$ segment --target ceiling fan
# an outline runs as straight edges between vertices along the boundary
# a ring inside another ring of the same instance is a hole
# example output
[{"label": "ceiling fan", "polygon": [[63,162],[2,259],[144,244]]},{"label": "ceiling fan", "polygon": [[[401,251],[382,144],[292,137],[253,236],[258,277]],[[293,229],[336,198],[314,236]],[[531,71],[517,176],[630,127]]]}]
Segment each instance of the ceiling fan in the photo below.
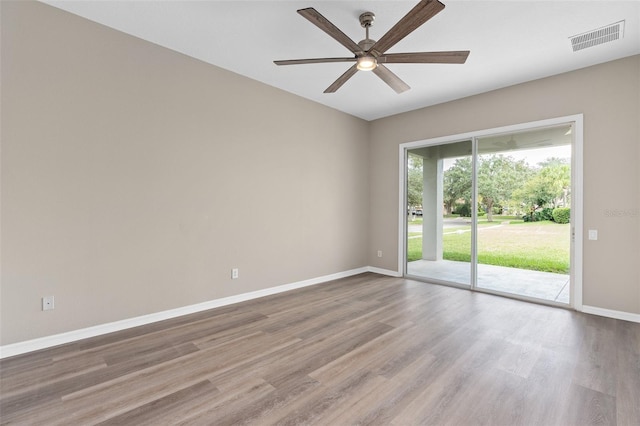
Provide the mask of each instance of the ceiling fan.
[{"label": "ceiling fan", "polygon": [[460,64],[465,63],[470,51],[455,51],[400,53],[385,53],[393,46],[442,10],[446,6],[437,0],[422,0],[416,6],[377,41],[369,39],[369,30],[376,16],[371,12],[364,12],[359,18],[361,26],[365,28],[366,34],[365,39],[356,43],[312,7],[296,11],[337,41],[353,53],[353,57],[303,59],[287,60],[277,60],[273,62],[277,65],[288,65],[339,62],[356,62],[350,68],[326,89],[323,93],[334,93],[358,71],[371,71],[399,94],[411,88],[383,64],[394,63],[435,63]]}]

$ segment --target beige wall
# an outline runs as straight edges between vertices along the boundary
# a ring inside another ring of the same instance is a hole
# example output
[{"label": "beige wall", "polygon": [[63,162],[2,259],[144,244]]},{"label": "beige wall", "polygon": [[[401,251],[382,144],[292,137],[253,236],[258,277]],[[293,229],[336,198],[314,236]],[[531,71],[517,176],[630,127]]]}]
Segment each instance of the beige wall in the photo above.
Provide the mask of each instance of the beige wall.
[{"label": "beige wall", "polygon": [[[2,188],[2,234],[1,341],[3,345],[363,267],[367,264],[368,151],[366,122],[39,3],[2,2]],[[56,310],[41,312],[40,299],[46,295],[56,295]],[[232,267],[239,267],[240,279],[230,280]]]},{"label": "beige wall", "polygon": [[[373,253],[379,249],[391,254],[398,251],[398,150],[401,143],[575,114],[584,113],[584,229],[599,229],[599,241],[584,241],[583,294],[584,304],[601,308],[640,314],[640,218],[638,214],[640,204],[640,55],[604,64],[390,117],[372,122],[371,163],[371,200],[369,264],[380,268],[397,269],[397,259],[393,257],[377,258]],[[606,214],[611,208],[632,214],[616,218]]]}]

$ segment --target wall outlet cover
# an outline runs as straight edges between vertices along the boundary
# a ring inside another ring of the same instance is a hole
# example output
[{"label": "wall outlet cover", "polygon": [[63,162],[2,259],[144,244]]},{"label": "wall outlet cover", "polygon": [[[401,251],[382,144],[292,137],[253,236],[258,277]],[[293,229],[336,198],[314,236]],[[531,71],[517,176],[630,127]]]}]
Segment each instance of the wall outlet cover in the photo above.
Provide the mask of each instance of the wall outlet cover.
[{"label": "wall outlet cover", "polygon": [[49,310],[53,310],[55,306],[54,296],[46,296],[42,298],[42,310],[44,311]]}]

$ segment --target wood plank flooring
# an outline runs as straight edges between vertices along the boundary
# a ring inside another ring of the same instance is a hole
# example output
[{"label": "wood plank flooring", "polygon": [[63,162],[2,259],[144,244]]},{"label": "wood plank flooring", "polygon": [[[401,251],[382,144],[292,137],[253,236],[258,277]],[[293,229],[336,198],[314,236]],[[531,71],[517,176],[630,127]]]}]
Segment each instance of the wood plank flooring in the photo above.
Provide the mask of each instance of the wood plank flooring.
[{"label": "wood plank flooring", "polygon": [[369,273],[148,325],[0,361],[0,424],[85,425],[231,425],[240,424],[317,425],[640,425],[640,325],[458,289]]}]

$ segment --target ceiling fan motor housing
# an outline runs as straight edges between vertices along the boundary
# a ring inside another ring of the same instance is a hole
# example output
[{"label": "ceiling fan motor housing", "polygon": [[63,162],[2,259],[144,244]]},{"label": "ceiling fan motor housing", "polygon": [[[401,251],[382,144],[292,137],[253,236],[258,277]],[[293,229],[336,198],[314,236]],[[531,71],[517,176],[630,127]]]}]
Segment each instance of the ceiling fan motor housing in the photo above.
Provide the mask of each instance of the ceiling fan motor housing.
[{"label": "ceiling fan motor housing", "polygon": [[358,45],[361,49],[362,48],[363,51],[366,52],[374,45],[376,41],[369,38],[368,38],[361,40],[358,44]]}]

